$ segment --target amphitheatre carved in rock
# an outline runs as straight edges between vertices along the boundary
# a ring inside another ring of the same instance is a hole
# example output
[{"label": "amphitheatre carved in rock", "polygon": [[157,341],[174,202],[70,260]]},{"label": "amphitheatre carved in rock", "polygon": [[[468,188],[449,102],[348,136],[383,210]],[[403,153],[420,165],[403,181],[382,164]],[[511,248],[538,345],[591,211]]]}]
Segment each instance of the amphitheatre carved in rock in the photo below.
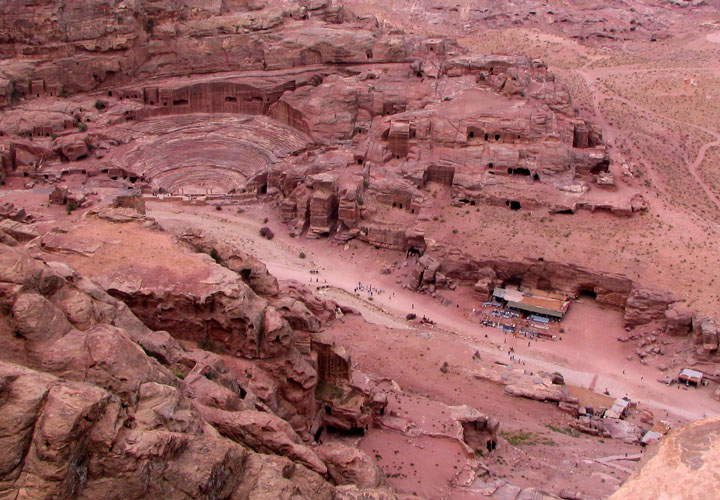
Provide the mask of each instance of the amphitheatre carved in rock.
[{"label": "amphitheatre carved in rock", "polygon": [[0,1],[0,402],[0,498],[95,498],[404,500],[419,499],[708,499],[716,489],[719,403],[720,233],[719,6],[715,0],[659,0],[556,2],[387,2],[312,0]]}]

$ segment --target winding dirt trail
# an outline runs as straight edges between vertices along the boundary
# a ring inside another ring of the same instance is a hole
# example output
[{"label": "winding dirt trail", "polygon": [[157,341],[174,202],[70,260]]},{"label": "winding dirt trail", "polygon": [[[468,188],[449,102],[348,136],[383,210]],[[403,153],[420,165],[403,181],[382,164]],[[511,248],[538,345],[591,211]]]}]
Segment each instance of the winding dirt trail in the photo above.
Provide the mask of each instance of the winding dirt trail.
[{"label": "winding dirt trail", "polygon": [[701,185],[710,198],[720,207],[720,201],[714,194],[704,181],[697,171],[698,167],[703,163],[707,151],[711,148],[720,146],[720,135],[714,133],[714,136],[719,140],[704,144],[699,150],[695,160],[693,162],[689,167],[690,172]]},{"label": "winding dirt trail", "polygon": [[[639,111],[654,116],[663,121],[670,121],[683,126],[693,128],[712,136],[717,140],[703,145],[696,156],[695,160],[686,168],[696,182],[702,189],[713,204],[720,210],[720,200],[697,172],[698,167],[702,164],[706,153],[709,148],[720,145],[720,133],[697,124],[675,119],[661,114],[646,108],[617,94],[601,82],[601,76],[616,74],[616,69],[620,73],[636,71],[653,71],[653,69],[635,70],[628,68],[613,68],[589,69],[592,61],[580,68],[577,72],[584,80],[592,95],[595,119],[601,126],[604,133],[611,139],[608,143],[613,143],[621,131],[609,123],[601,111],[600,105],[603,100],[613,99]],[[685,68],[673,68],[674,71],[683,71]]]}]

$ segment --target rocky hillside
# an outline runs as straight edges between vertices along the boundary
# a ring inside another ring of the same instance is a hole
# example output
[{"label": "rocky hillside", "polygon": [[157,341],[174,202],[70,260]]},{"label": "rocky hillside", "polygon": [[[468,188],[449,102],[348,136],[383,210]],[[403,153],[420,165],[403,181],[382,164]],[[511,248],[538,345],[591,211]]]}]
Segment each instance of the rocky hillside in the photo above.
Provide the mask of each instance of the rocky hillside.
[{"label": "rocky hillside", "polygon": [[717,497],[718,455],[720,451],[718,440],[720,436],[720,419],[715,418],[694,422],[673,433],[661,442],[656,444],[645,456],[642,469],[631,477],[616,493],[611,496],[609,500],[645,500],[666,498],[670,499],[701,500]]},{"label": "rocky hillside", "polygon": [[[112,498],[319,499],[396,498],[390,491],[373,489],[384,481],[368,456],[338,444],[310,447],[227,367],[220,356],[207,351],[183,349],[167,332],[150,330],[122,303],[66,265],[46,263],[30,257],[25,251],[3,246],[0,250],[0,405],[3,452],[0,470],[0,493],[7,498]],[[361,490],[354,486],[334,486],[355,482],[369,489]]]}]

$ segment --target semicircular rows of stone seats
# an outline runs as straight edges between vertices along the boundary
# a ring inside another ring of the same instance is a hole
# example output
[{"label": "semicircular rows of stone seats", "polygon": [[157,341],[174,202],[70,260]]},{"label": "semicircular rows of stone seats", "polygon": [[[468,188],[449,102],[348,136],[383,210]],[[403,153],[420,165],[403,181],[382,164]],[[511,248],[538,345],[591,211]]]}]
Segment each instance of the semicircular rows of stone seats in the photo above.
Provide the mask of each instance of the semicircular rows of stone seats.
[{"label": "semicircular rows of stone seats", "polygon": [[132,148],[124,153],[120,160],[125,164],[125,169],[142,177],[154,191],[175,194],[225,194],[241,188],[247,179],[265,171],[288,156],[306,148],[311,141],[305,134],[265,116],[197,114],[147,119],[133,125],[132,129],[137,138]]}]

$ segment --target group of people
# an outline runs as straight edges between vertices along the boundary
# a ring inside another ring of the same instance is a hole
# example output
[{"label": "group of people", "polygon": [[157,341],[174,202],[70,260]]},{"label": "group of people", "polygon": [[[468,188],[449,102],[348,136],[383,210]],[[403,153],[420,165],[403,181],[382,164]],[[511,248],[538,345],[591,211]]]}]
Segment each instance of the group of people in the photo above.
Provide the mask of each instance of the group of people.
[{"label": "group of people", "polygon": [[[358,294],[358,296],[360,292],[366,292],[371,298],[375,294],[380,295],[386,291],[370,285],[363,285],[362,282],[358,281],[358,285],[354,289],[354,293]],[[390,298],[396,294],[393,291],[390,295]]]}]

